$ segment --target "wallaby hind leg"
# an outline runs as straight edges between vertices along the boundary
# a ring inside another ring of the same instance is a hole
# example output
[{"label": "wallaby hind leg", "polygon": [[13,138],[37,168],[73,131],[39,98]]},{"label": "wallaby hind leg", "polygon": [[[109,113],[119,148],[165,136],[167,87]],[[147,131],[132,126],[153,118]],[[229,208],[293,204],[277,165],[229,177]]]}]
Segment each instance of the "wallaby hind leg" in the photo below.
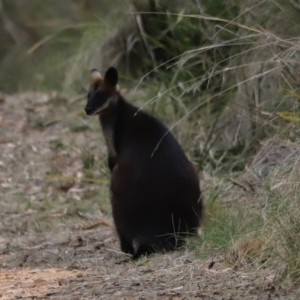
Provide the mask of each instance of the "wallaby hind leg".
[{"label": "wallaby hind leg", "polygon": [[160,252],[161,253],[165,253],[171,251],[173,251],[175,247],[176,247],[174,242],[168,242],[163,238],[151,243],[152,242],[141,241],[137,239],[134,239],[132,245],[133,243],[133,250],[134,250],[132,258],[133,260],[137,259],[141,256],[144,255],[148,255],[152,253]]},{"label": "wallaby hind leg", "polygon": [[144,255],[148,255],[153,252],[153,246],[148,245],[144,245],[137,239],[133,241],[133,247],[134,251],[133,254],[132,259],[135,260]]},{"label": "wallaby hind leg", "polygon": [[132,242],[127,240],[127,239],[123,237],[119,237],[120,241],[120,245],[121,249],[124,253],[130,254],[134,254],[134,249],[132,245]]}]

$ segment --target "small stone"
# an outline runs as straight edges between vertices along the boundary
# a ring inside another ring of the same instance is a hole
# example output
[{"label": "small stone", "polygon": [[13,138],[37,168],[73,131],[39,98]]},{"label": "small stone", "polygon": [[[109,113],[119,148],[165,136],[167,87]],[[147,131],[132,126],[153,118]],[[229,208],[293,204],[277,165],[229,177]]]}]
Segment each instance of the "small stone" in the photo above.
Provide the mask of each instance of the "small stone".
[{"label": "small stone", "polygon": [[65,279],[66,278],[62,278],[58,280],[58,283],[60,286],[64,285],[68,285],[69,284],[69,280]]},{"label": "small stone", "polygon": [[38,279],[34,280],[34,285],[35,287],[48,285],[48,282],[45,280],[41,279]]}]

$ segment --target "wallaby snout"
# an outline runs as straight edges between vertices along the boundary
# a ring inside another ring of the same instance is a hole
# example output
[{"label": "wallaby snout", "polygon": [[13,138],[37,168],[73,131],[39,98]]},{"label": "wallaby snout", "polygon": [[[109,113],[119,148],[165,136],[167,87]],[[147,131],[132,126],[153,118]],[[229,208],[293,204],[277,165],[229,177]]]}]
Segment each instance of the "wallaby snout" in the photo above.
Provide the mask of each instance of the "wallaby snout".
[{"label": "wallaby snout", "polygon": [[88,116],[93,114],[93,109],[91,107],[87,106],[85,108],[85,112],[87,116],[88,114]]}]

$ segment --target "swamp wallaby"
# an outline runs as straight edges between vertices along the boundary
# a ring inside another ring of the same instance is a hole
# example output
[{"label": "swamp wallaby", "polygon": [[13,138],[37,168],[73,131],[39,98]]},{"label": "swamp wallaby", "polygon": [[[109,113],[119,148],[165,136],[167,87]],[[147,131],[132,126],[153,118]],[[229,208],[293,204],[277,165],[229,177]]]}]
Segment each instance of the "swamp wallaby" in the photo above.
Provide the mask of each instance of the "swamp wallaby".
[{"label": "swamp wallaby", "polygon": [[194,167],[187,158],[179,144],[165,125],[157,119],[127,102],[117,90],[118,74],[116,68],[110,67],[103,78],[95,68],[91,72],[91,84],[85,109],[87,115],[98,115],[105,138],[108,150],[108,163],[111,173],[110,191],[113,216],[122,251],[131,254],[135,258],[147,253],[170,251],[181,245],[185,236],[196,233],[202,214],[202,202],[198,176]]}]

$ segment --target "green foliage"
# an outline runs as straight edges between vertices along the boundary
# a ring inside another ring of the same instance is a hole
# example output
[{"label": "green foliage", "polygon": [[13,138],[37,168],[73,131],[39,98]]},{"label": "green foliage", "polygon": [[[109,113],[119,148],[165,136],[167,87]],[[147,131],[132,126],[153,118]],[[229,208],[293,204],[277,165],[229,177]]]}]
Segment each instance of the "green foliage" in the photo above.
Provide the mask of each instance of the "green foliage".
[{"label": "green foliage", "polygon": [[267,188],[267,195],[264,209],[265,221],[265,229],[269,234],[270,238],[268,242],[272,247],[272,263],[277,264],[279,272],[278,280],[282,285],[295,286],[300,284],[300,260],[299,249],[300,245],[299,240],[300,226],[299,203],[299,191],[298,180],[295,180],[299,175],[298,171],[293,170],[293,172],[278,184],[275,176]]},{"label": "green foliage", "polygon": [[[220,194],[221,184],[219,188],[213,187],[210,190],[208,197],[205,201],[205,210],[200,237],[188,240],[189,246],[195,251],[198,256],[205,257],[211,256],[212,253],[216,254],[222,254],[227,256],[233,248],[236,242],[238,242],[248,236],[254,237],[260,234],[263,223],[261,216],[257,215],[254,210],[245,204],[235,203],[231,203],[230,206],[226,206],[221,201],[219,193]],[[230,260],[235,264],[235,260]],[[221,188],[225,188],[223,184]]]}]

